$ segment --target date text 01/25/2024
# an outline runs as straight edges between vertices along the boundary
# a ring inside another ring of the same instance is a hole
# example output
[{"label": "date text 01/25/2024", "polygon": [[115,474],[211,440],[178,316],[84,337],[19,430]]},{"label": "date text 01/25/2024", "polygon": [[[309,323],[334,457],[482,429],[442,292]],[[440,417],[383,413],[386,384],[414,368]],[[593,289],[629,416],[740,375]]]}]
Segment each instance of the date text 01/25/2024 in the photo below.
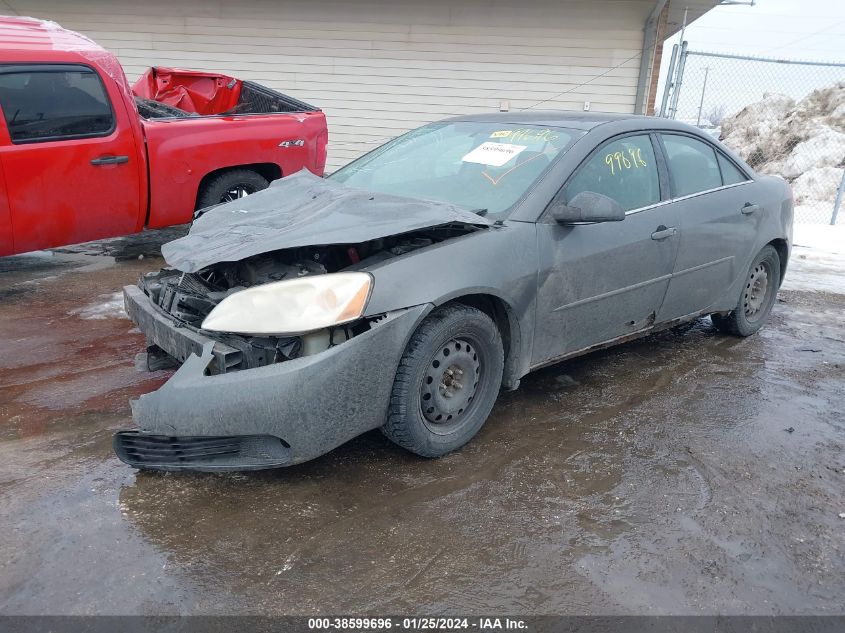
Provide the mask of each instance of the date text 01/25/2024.
[{"label": "date text 01/25/2024", "polygon": [[527,630],[527,625],[524,620],[511,618],[484,617],[472,618],[414,617],[403,618],[379,617],[366,618],[362,617],[338,618],[308,618],[308,630],[370,630],[374,631],[395,629],[402,630],[469,630],[473,629],[481,631],[491,630]]}]

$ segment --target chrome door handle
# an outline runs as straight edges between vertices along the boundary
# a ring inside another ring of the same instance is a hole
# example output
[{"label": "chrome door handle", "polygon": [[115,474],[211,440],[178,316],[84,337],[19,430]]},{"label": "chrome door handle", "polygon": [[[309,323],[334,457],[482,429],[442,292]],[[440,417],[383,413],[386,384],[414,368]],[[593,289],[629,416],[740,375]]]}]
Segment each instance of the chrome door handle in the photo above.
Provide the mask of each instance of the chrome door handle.
[{"label": "chrome door handle", "polygon": [[675,235],[677,229],[674,227],[670,227],[668,228],[661,224],[651,235],[651,239],[657,241],[665,239]]},{"label": "chrome door handle", "polygon": [[97,166],[102,165],[119,164],[128,163],[129,157],[127,156],[101,156],[90,161],[91,164]]},{"label": "chrome door handle", "polygon": [[756,204],[747,203],[741,208],[741,213],[745,215],[749,215],[759,210],[760,206]]}]

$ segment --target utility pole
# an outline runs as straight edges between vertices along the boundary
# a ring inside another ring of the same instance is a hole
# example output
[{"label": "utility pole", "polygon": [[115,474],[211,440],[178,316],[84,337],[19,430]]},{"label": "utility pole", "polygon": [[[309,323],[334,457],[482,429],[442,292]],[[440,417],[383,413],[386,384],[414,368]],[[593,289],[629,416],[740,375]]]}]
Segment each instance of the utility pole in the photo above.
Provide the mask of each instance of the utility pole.
[{"label": "utility pole", "polygon": [[698,116],[696,126],[700,126],[704,101],[708,78],[709,72],[709,66],[705,68],[705,72],[701,94],[700,104],[698,112]]}]

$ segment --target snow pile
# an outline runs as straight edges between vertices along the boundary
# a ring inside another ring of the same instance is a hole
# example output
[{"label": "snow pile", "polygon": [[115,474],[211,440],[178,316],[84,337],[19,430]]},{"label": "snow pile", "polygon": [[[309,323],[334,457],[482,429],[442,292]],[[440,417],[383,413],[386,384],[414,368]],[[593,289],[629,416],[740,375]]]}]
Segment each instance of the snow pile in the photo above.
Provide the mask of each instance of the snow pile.
[{"label": "snow pile", "polygon": [[786,144],[781,126],[788,115],[795,107],[795,101],[784,95],[765,94],[762,101],[751,104],[732,117],[723,120],[721,136],[724,142],[754,168],[762,172],[762,166],[768,166],[775,157],[781,157],[784,153],[783,148]]},{"label": "snow pile", "polygon": [[845,158],[845,135],[825,125],[817,125],[810,133],[810,138],[797,144],[784,162],[781,172],[785,178],[792,179],[805,175],[814,170],[837,165]]},{"label": "snow pile", "polygon": [[815,91],[797,103],[788,96],[766,93],[762,101],[749,105],[737,114],[724,120],[722,126],[722,140],[760,173],[782,176],[792,184],[797,206],[824,208],[830,213],[845,165],[845,81]]},{"label": "snow pile", "polygon": [[69,314],[88,320],[98,320],[118,317],[129,318],[124,309],[123,292],[116,292],[111,294],[100,295],[97,301],[86,306],[72,310]]},{"label": "snow pile", "polygon": [[807,170],[792,181],[793,194],[799,204],[820,205],[832,208],[832,204],[835,199],[836,193],[842,177],[842,169],[828,166],[824,166]]}]

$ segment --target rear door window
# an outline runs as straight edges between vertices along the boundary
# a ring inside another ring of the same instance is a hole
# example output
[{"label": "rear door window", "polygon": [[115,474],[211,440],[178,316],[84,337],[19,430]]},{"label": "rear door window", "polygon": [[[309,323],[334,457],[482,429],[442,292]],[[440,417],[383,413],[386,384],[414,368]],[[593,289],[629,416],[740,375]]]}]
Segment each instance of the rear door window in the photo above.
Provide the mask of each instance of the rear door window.
[{"label": "rear door window", "polygon": [[114,117],[110,102],[99,76],[90,68],[80,65],[43,65],[17,66],[0,66],[0,103],[11,139],[15,144],[109,135],[114,128]]},{"label": "rear door window", "polygon": [[693,194],[717,188],[722,186],[722,179],[715,151],[711,146],[704,142],[685,135],[663,134],[662,136],[669,166],[670,176],[673,186],[673,196],[680,197]]},{"label": "rear door window", "polygon": [[717,157],[722,176],[722,181],[724,185],[729,185],[747,181],[748,179],[746,175],[734,165],[734,163],[724,156],[721,152],[717,152]]},{"label": "rear door window", "polygon": [[660,192],[658,172],[651,140],[647,134],[622,137],[600,146],[582,165],[566,186],[564,191],[566,202],[570,201],[579,193],[586,191],[602,194],[615,200],[627,211],[652,205],[660,202]]}]

